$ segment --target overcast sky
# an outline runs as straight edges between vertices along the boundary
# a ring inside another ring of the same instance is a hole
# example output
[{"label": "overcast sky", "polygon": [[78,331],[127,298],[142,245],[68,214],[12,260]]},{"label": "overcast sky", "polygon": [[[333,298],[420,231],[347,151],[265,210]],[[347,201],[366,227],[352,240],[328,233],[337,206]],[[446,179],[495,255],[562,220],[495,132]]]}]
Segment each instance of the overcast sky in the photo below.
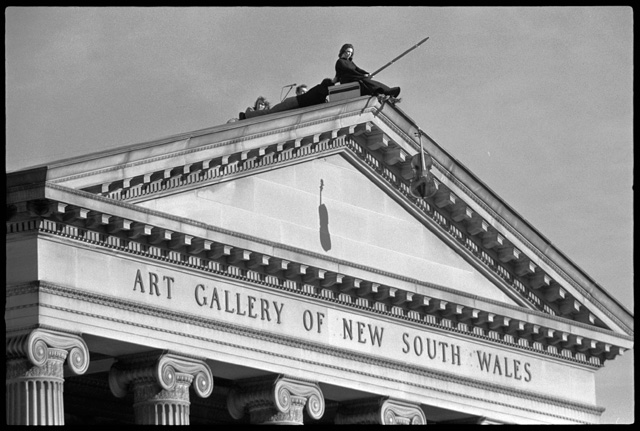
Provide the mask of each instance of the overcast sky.
[{"label": "overcast sky", "polygon": [[[430,40],[376,76],[381,82],[402,88],[400,108],[448,153],[458,160],[623,305],[633,312],[633,9],[625,7],[446,8],[386,7],[258,8],[5,8],[6,122],[6,167],[8,171],[216,126],[236,116],[262,94],[275,104],[287,93],[282,87],[292,83],[314,85],[333,75],[340,45],[351,42],[355,47],[355,63],[371,73],[426,37]],[[598,404],[606,407],[604,423],[630,423],[634,418],[633,351],[598,370]]]}]

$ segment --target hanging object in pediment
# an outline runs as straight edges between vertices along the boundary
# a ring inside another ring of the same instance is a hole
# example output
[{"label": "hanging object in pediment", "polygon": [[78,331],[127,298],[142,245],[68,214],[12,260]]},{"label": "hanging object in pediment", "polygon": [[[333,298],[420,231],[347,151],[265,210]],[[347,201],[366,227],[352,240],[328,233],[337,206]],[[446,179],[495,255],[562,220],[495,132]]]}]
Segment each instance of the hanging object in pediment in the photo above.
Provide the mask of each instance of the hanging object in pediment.
[{"label": "hanging object in pediment", "polygon": [[410,191],[412,195],[418,198],[425,199],[430,197],[434,195],[437,191],[437,187],[433,177],[430,173],[426,176],[422,176],[412,181],[410,187]]},{"label": "hanging object in pediment", "polygon": [[424,199],[432,196],[436,193],[437,189],[433,176],[430,171],[433,161],[429,155],[425,153],[422,145],[421,132],[419,129],[416,134],[420,139],[420,153],[413,156],[411,160],[411,167],[414,173],[414,176],[411,181],[410,186],[410,191],[412,195],[418,198]]}]

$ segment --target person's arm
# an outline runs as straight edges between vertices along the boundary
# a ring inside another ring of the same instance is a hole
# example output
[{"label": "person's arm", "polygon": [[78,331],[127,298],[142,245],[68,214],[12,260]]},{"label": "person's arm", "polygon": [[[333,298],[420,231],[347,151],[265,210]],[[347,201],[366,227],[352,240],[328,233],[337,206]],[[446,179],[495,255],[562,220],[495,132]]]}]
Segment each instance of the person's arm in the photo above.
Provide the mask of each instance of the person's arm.
[{"label": "person's arm", "polygon": [[369,74],[369,73],[355,65],[355,63],[353,63],[355,70],[356,71],[360,73],[364,76],[368,76]]},{"label": "person's arm", "polygon": [[350,79],[360,79],[365,77],[365,73],[360,69],[351,61],[343,59],[339,59],[336,64],[336,72],[338,76],[339,80]]}]

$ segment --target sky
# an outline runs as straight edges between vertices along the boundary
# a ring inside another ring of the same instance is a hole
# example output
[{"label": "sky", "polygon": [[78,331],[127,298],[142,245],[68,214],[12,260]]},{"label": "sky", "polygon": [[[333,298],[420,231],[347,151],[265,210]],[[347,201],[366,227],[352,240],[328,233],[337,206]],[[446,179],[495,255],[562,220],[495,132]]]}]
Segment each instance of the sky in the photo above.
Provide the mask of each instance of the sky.
[{"label": "sky", "polygon": [[[224,124],[263,95],[274,104],[287,95],[287,85],[304,83],[312,86],[333,75],[339,49],[345,42],[355,45],[355,64],[372,73],[426,37],[430,40],[377,75],[379,81],[402,88],[400,108],[418,124],[424,132],[464,166],[627,309],[633,312],[633,9],[620,7],[271,7],[153,8],[5,7],[6,170],[10,171]],[[602,423],[630,423],[634,421],[634,351],[629,351],[597,372],[597,403],[607,408]]]}]

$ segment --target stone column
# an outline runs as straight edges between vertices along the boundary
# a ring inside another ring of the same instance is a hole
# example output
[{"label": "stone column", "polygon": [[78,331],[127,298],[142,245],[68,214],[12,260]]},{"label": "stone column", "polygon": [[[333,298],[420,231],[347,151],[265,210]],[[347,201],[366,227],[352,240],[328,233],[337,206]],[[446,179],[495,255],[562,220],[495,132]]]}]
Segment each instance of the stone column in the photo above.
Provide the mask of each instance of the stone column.
[{"label": "stone column", "polygon": [[229,412],[234,419],[241,419],[247,411],[251,424],[298,425],[304,424],[303,411],[304,407],[311,418],[316,420],[321,418],[324,413],[325,403],[323,394],[318,384],[284,376],[262,378],[248,379],[236,382],[235,386],[230,392],[227,399],[227,405]]},{"label": "stone column", "polygon": [[427,423],[425,415],[419,405],[383,397],[381,398],[375,398],[345,402],[341,404],[337,411],[335,420],[336,424],[371,424],[394,425],[426,425]]},{"label": "stone column", "polygon": [[118,397],[124,397],[130,385],[134,395],[134,411],[136,424],[147,425],[189,425],[189,388],[192,384],[197,395],[203,398],[209,397],[213,389],[213,377],[209,366],[202,360],[187,358],[171,353],[160,353],[156,351],[149,353],[139,354],[122,357],[112,366],[109,375],[109,385],[113,394]]},{"label": "stone column", "polygon": [[84,374],[89,367],[89,350],[80,336],[39,328],[29,333],[6,338],[6,412],[8,425],[64,425],[64,405],[63,401],[64,367],[65,359],[71,371],[77,374]]}]

